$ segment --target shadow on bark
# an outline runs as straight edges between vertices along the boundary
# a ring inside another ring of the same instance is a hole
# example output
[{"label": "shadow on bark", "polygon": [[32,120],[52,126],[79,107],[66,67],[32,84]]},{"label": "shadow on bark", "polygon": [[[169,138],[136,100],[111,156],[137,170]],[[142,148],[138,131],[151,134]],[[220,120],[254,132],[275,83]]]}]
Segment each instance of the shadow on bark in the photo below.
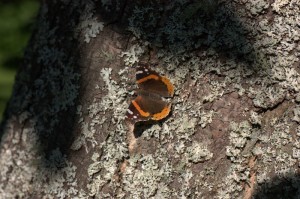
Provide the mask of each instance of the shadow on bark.
[{"label": "shadow on bark", "polygon": [[207,52],[208,57],[211,51],[217,52],[218,56],[224,59],[232,59],[238,62],[243,62],[245,66],[251,68],[255,71],[262,69],[258,66],[253,67],[258,58],[257,51],[252,44],[255,39],[256,30],[250,24],[246,24],[239,19],[236,13],[236,8],[232,8],[224,2],[221,3],[217,0],[203,0],[201,1],[184,1],[180,2],[170,1],[160,1],[160,3],[153,1],[146,3],[142,1],[137,2],[127,1],[127,5],[124,9],[124,14],[115,15],[119,13],[116,4],[108,5],[108,9],[103,7],[99,9],[100,18],[105,19],[107,24],[113,24],[115,29],[122,32],[129,29],[134,36],[150,43],[150,48],[156,48],[168,50],[174,56],[182,54],[186,52]]},{"label": "shadow on bark", "polygon": [[[49,165],[49,156],[57,149],[61,150],[63,154],[67,153],[73,140],[76,121],[79,121],[76,117],[76,108],[80,99],[78,91],[81,83],[79,78],[80,70],[79,65],[80,61],[79,50],[79,42],[74,38],[75,30],[69,21],[73,17],[78,20],[80,14],[79,10],[74,12],[67,7],[60,5],[61,3],[54,4],[49,3],[47,10],[43,10],[43,5],[40,9],[35,26],[34,31],[24,55],[24,59],[19,68],[16,78],[12,96],[6,108],[0,130],[0,142],[9,125],[13,125],[21,131],[32,130],[37,135],[39,146],[36,146],[45,157],[42,165]],[[51,163],[55,166],[55,161]],[[60,20],[56,20],[58,16]]]},{"label": "shadow on bark", "polygon": [[270,180],[259,185],[256,189],[256,191],[253,196],[253,199],[294,199],[299,198],[300,192],[300,176],[298,175],[294,175],[290,174],[284,177],[277,177],[273,178]]},{"label": "shadow on bark", "polygon": [[166,121],[167,118],[170,117],[171,113],[170,115],[163,119],[159,121],[153,121],[151,120],[147,121],[143,121],[135,123],[135,125],[133,133],[135,137],[136,138],[140,137],[143,133],[145,131],[149,129],[154,125],[156,124],[160,125],[165,121]]}]

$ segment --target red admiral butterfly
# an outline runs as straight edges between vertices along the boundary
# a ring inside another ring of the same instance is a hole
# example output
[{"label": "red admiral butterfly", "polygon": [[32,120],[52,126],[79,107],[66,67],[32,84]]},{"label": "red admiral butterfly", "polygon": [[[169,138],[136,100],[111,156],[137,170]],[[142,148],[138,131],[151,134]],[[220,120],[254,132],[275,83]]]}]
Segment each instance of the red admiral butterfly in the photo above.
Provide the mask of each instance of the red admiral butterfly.
[{"label": "red admiral butterfly", "polygon": [[160,120],[168,116],[171,109],[171,104],[164,100],[163,98],[169,97],[173,97],[174,93],[174,86],[167,77],[161,76],[156,72],[150,69],[148,65],[144,64],[140,64],[136,70],[136,82],[139,88],[137,92],[137,96],[131,103],[128,109],[126,114],[127,118],[131,120],[132,124],[140,121],[155,120]]}]

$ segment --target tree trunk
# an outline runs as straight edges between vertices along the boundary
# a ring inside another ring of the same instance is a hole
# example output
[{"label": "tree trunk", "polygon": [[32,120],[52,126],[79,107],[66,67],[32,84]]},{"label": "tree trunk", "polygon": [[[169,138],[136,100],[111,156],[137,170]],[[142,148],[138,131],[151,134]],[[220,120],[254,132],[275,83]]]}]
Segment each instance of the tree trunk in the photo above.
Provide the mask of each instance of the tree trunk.
[{"label": "tree trunk", "polygon": [[[300,154],[300,105],[299,17],[300,5],[299,0],[283,1],[212,0],[190,1],[100,1],[62,1],[43,1],[36,24],[36,28],[26,51],[23,64],[17,75],[13,94],[7,108],[1,128],[0,163],[0,198],[237,198],[300,198],[299,162]],[[172,99],[172,110],[168,117],[159,121],[134,125],[126,120],[125,115],[136,88],[135,79],[135,68],[139,62],[149,63],[153,70],[169,78],[175,87],[175,95]]]}]

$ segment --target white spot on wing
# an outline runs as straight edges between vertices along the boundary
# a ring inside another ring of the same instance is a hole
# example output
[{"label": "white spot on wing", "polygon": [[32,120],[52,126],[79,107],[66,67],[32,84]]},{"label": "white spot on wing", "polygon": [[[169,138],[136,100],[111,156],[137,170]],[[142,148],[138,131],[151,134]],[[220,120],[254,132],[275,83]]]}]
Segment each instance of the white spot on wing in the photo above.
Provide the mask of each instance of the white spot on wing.
[{"label": "white spot on wing", "polygon": [[140,74],[144,73],[144,71],[136,71],[136,74]]},{"label": "white spot on wing", "polygon": [[127,112],[131,115],[134,113],[132,111],[128,109]]}]

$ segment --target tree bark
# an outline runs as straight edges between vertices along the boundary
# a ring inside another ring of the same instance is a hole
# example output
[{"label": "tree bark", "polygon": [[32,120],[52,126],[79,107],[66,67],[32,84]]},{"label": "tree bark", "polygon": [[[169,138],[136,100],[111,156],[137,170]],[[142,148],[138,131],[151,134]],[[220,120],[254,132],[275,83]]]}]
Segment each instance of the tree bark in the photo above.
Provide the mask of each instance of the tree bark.
[{"label": "tree bark", "polygon": [[[300,150],[300,105],[299,19],[300,5],[299,0],[283,1],[212,0],[192,1],[76,1],[42,1],[35,29],[24,56],[23,64],[18,71],[13,94],[7,107],[1,127],[0,164],[0,198],[238,198],[298,198],[300,194],[299,166]],[[126,112],[135,90],[135,69],[139,61],[149,63],[152,69],[169,78],[175,87],[175,95],[172,100],[172,112],[165,120],[134,125],[125,120]]]}]

